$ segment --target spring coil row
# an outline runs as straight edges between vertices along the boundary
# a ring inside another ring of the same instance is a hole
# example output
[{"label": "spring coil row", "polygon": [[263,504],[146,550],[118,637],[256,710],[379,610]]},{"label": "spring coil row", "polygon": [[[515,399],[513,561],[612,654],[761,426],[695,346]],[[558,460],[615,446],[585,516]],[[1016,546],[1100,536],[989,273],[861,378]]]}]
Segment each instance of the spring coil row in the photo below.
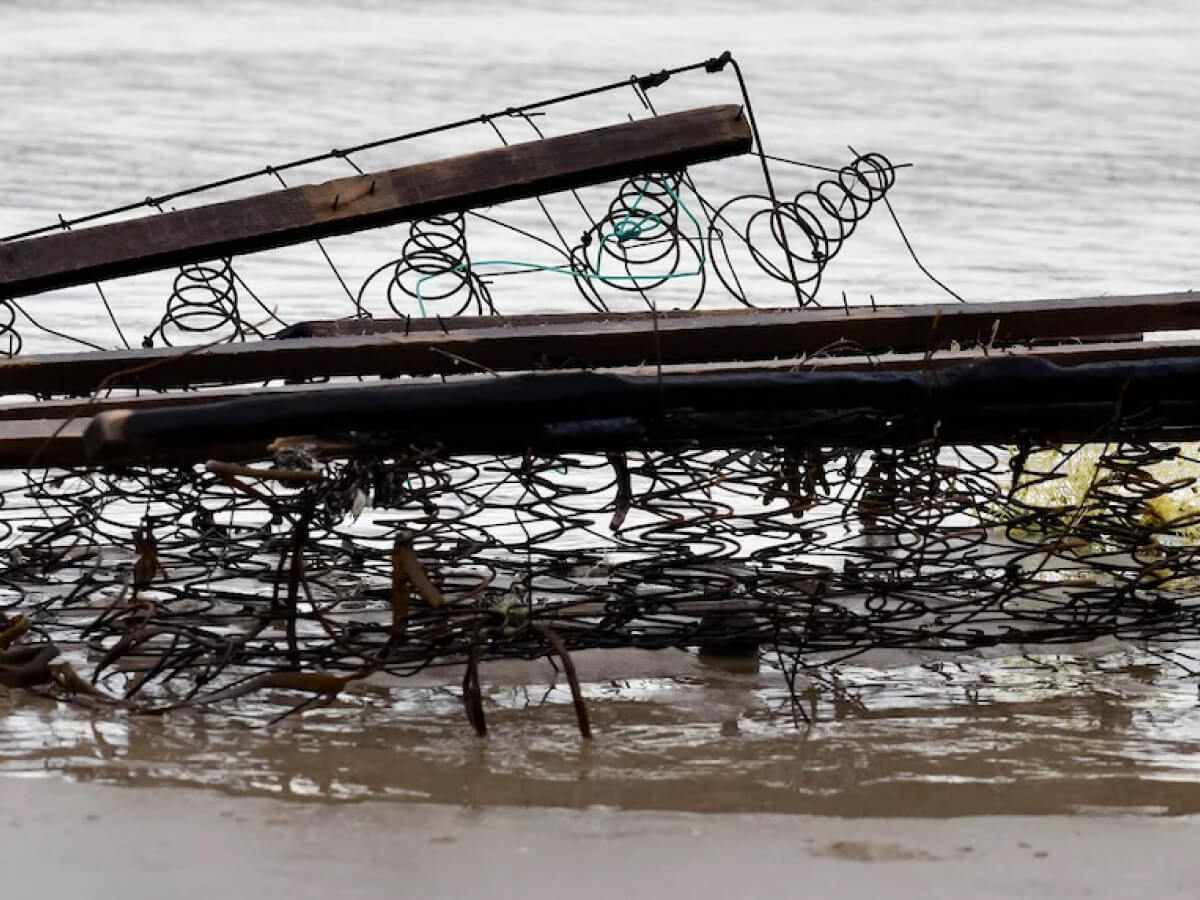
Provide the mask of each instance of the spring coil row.
[{"label": "spring coil row", "polygon": [[[578,195],[571,217],[588,223],[577,242],[569,246],[566,214],[543,204],[540,229],[523,218],[518,226],[500,211],[470,213],[472,242],[468,242],[468,213],[450,213],[401,225],[399,254],[372,269],[353,291],[323,244],[316,246],[352,303],[354,316],[414,316],[495,315],[502,312],[493,288],[500,275],[513,276],[526,310],[529,294],[524,278],[551,274],[540,283],[549,291],[567,275],[591,309],[696,308],[706,301],[722,304],[730,298],[747,305],[780,306],[779,284],[785,284],[805,302],[815,302],[823,274],[862,221],[895,184],[895,168],[882,154],[868,153],[786,202],[774,204],[766,194],[744,194],[718,204],[700,191],[686,172],[657,172],[622,180],[612,190],[601,213]],[[260,328],[268,319],[287,327],[289,314],[251,292],[228,258],[180,267],[174,274],[161,318],[142,340],[146,347],[262,337]],[[0,302],[0,353],[12,356],[22,351],[13,301]],[[247,297],[262,307],[263,323],[248,322],[242,308]],[[483,234],[504,239],[506,248],[495,254],[485,252]],[[123,342],[123,327],[101,289],[100,297]],[[31,325],[60,340],[73,336],[31,320]]]},{"label": "spring coil row", "polygon": [[[330,464],[320,482],[301,488],[263,480],[245,489],[199,469],[44,472],[7,498],[8,556],[0,573],[0,612],[27,615],[51,640],[86,644],[100,685],[108,682],[117,644],[156,673],[136,685],[152,697],[165,683],[188,695],[265,668],[354,672],[367,663],[400,675],[478,655],[485,659],[548,653],[532,622],[556,630],[570,648],[718,646],[750,640],[808,665],[881,647],[947,651],[1001,644],[1082,641],[1101,637],[1175,641],[1200,639],[1200,506],[1195,500],[1200,461],[1192,448],[1149,444],[1129,435],[1091,448],[881,448],[871,451],[795,448],[766,441],[723,451],[683,449],[563,456],[444,457],[435,446]],[[411,593],[402,639],[395,639],[397,590],[412,591],[411,569],[398,576],[397,547],[407,547],[445,604]],[[1076,478],[1081,463],[1094,466],[1095,478]],[[140,635],[160,636],[144,647]]]},{"label": "spring coil row", "polygon": [[709,252],[722,285],[740,302],[753,305],[737,269],[749,261],[773,280],[793,285],[807,303],[815,299],[825,270],[875,205],[883,201],[895,182],[896,169],[883,154],[869,153],[861,155],[813,188],[799,192],[790,201],[774,204],[767,195],[741,195],[719,206],[712,217],[714,225],[708,232]]}]

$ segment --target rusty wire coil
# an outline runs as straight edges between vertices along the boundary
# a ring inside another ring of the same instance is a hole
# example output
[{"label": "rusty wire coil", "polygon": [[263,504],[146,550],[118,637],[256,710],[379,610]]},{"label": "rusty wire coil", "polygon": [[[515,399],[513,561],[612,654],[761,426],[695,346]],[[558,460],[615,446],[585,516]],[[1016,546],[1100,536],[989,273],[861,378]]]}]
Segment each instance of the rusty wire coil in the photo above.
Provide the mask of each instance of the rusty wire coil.
[{"label": "rusty wire coil", "polygon": [[100,689],[142,704],[199,701],[256,673],[297,672],[410,674],[428,667],[553,654],[552,637],[571,652],[583,649],[758,646],[769,661],[817,664],[881,648],[966,653],[992,647],[1053,647],[1105,637],[1170,645],[1200,637],[1200,459],[1189,445],[1169,447],[1126,438],[1076,447],[792,448],[767,442],[722,451],[680,449],[558,456],[445,457],[435,446],[327,464],[311,481],[235,478],[199,468],[45,473],[9,496],[10,523],[22,534],[0,572],[6,620],[25,615],[44,639],[77,651]]}]

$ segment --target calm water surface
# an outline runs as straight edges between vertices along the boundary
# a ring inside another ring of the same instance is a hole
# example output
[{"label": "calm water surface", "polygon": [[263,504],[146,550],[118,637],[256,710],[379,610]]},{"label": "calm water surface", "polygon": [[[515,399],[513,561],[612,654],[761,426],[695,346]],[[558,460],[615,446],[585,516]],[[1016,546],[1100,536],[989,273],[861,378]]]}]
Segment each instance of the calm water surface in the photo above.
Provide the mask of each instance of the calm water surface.
[{"label": "calm water surface", "polygon": [[[744,67],[769,151],[839,165],[852,145],[917,164],[903,172],[892,199],[924,261],[966,298],[981,299],[1186,290],[1200,284],[1200,120],[1193,109],[1200,82],[1200,15],[1191,3],[920,2],[828,3],[420,3],[0,3],[0,235],[244,170],[734,50]],[[549,672],[488,671],[493,736],[483,743],[469,735],[450,676],[399,690],[371,687],[330,708],[263,730],[270,703],[150,721],[60,706],[16,693],[0,698],[0,770],[134,783],[206,784],[234,791],[339,799],[385,794],[402,799],[881,814],[1066,811],[1121,806],[1168,812],[1200,812],[1200,718],[1194,677],[1130,647],[1086,656],[996,660],[885,659],[841,668],[841,688],[828,681],[805,688],[813,726],[796,727],[778,674],[728,672],[679,653],[593,664],[587,687],[599,739],[581,748],[562,688],[549,689]],[[826,294],[938,300],[937,292],[911,264],[889,221],[881,215],[862,230],[828,272]],[[68,291],[30,301],[45,320],[112,344],[92,294]],[[262,271],[266,287],[329,314],[327,289],[296,268]],[[701,79],[672,86],[671,105],[730,101],[729,89]],[[558,308],[551,285],[524,298],[525,309]],[[139,316],[138,294],[114,298],[123,315]]]}]

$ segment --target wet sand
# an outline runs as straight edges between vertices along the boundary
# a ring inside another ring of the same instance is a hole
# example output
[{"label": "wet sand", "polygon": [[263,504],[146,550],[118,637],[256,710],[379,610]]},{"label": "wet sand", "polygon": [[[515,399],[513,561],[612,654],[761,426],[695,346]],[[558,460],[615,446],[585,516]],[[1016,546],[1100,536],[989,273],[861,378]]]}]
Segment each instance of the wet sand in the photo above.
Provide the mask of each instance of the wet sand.
[{"label": "wet sand", "polygon": [[522,897],[605,898],[617,896],[704,898],[787,896],[862,898],[917,896],[928,898],[1011,897],[1194,897],[1200,880],[1200,860],[1195,853],[1200,818],[1101,817],[979,817],[936,819],[847,819],[819,817],[543,809],[364,802],[351,804],[299,803],[186,789],[129,788],[12,777],[0,779],[0,848],[7,899],[62,896],[128,900],[171,897],[265,898]]}]

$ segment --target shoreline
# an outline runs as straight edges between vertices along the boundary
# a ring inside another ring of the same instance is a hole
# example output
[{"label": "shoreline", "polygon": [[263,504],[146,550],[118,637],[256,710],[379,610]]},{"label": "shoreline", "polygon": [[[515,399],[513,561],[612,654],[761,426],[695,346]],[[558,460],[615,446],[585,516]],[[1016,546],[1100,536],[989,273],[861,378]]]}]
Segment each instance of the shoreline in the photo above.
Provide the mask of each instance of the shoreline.
[{"label": "shoreline", "polygon": [[640,896],[764,896],[790,890],[847,900],[893,894],[938,898],[1034,896],[1053,889],[1075,896],[1124,898],[1148,891],[1155,897],[1194,897],[1200,862],[1193,853],[1200,817],[1156,817],[1141,815],[985,816],[939,819],[852,819],[799,815],[619,811],[612,808],[471,807],[379,801],[336,803],[233,796],[209,789],[107,786],[40,777],[4,776],[0,783],[0,825],[6,836],[0,856],[6,862],[5,896],[15,900],[71,891],[101,900],[208,894],[231,900],[263,896],[365,898],[405,896],[490,898],[549,896],[588,900],[635,888]]}]

